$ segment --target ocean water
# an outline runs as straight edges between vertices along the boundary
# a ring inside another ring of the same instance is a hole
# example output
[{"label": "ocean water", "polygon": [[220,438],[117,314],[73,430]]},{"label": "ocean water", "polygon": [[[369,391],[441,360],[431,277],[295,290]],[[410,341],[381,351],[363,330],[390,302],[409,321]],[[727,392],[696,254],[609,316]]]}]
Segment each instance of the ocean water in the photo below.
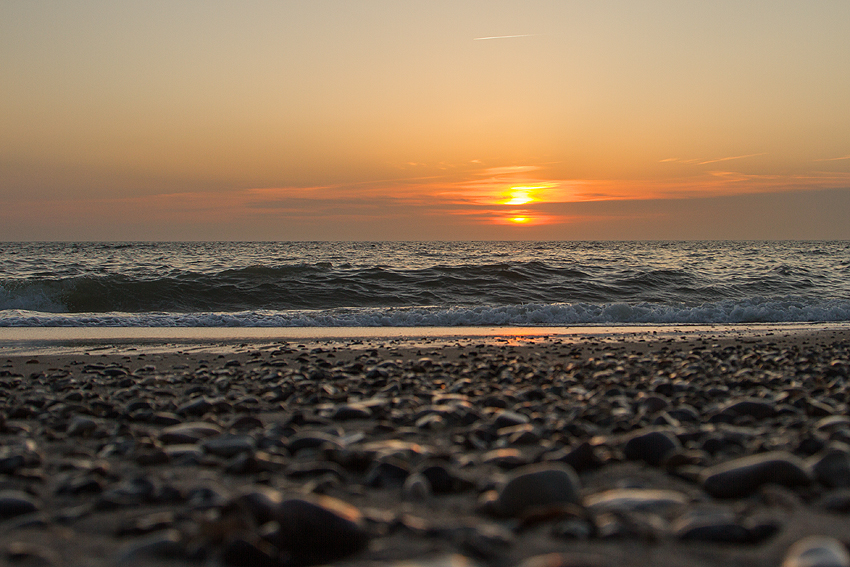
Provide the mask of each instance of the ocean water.
[{"label": "ocean water", "polygon": [[710,242],[377,242],[187,243],[0,243],[0,326],[268,327],[405,326],[562,326],[850,321],[850,242]]}]

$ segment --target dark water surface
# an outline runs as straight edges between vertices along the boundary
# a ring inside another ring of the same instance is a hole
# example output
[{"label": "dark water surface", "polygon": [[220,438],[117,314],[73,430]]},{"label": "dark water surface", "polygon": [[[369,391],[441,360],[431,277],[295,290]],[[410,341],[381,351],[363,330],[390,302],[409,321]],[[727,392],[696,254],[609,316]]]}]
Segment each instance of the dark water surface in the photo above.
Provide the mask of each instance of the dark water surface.
[{"label": "dark water surface", "polygon": [[485,325],[532,326],[698,323],[850,321],[850,242],[781,242],[412,242],[156,243],[0,243],[0,326],[432,326]]}]

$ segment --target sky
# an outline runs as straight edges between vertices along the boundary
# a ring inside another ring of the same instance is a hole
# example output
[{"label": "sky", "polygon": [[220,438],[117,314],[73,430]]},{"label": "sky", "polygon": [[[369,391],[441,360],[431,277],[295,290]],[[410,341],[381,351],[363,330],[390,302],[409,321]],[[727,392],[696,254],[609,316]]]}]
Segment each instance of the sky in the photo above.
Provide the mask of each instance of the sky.
[{"label": "sky", "polygon": [[845,0],[773,0],[686,2],[680,0],[424,1],[394,0],[227,1],[211,0],[0,0],[0,240],[393,240],[850,239],[850,3]]}]

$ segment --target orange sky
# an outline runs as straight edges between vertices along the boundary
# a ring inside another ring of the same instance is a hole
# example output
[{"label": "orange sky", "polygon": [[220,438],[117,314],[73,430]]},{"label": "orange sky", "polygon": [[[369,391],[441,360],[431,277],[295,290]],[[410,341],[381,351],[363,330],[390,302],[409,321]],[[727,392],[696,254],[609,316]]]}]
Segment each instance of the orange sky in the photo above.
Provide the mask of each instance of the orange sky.
[{"label": "orange sky", "polygon": [[83,1],[65,4],[35,0],[0,5],[0,240],[293,239],[391,239],[850,238],[850,225],[841,213],[850,209],[850,46],[850,3],[777,1],[686,3],[671,0],[576,2],[261,1],[246,3],[212,1],[152,2]]}]

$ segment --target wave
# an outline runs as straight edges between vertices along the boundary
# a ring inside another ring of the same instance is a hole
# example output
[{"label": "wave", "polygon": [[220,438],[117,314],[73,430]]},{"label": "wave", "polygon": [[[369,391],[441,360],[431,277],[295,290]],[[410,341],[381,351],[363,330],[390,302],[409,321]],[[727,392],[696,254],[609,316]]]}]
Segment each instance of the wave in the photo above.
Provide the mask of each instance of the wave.
[{"label": "wave", "polygon": [[627,324],[730,324],[784,322],[826,322],[850,320],[850,301],[838,300],[815,302],[791,298],[781,299],[754,298],[740,301],[726,300],[693,306],[652,303],[600,303],[494,305],[438,307],[422,306],[418,307],[344,308],[317,310],[251,310],[231,312],[206,312],[186,313],[164,312],[129,313],[48,313],[13,309],[0,312],[0,327],[400,327],[501,326],[573,326]]},{"label": "wave", "polygon": [[379,308],[446,307],[466,305],[506,307],[529,304],[681,304],[694,308],[707,302],[765,297],[842,297],[829,289],[832,284],[805,272],[784,267],[757,275],[750,273],[743,277],[713,278],[685,269],[644,269],[545,263],[536,261],[456,265],[439,265],[414,269],[377,265],[357,267],[327,262],[281,266],[252,265],[209,273],[162,269],[160,275],[127,273],[60,277],[35,277],[0,280],[0,310],[39,311],[49,313],[174,312],[178,313],[313,310],[348,308]]}]

